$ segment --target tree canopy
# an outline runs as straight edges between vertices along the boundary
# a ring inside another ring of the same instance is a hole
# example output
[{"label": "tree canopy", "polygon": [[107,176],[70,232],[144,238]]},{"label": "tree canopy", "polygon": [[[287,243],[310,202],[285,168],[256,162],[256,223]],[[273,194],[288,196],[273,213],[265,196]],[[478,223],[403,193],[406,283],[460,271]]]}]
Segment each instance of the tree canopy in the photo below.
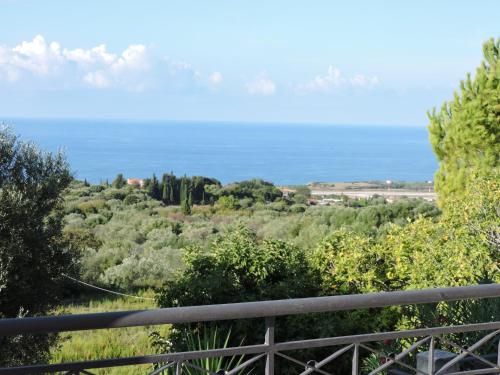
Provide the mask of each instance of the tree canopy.
[{"label": "tree canopy", "polygon": [[[8,129],[0,127],[0,318],[9,318],[23,316],[45,315],[53,308],[61,295],[61,287],[64,283],[63,274],[67,273],[71,274],[74,267],[73,256],[63,242],[61,232],[61,220],[56,211],[59,206],[61,193],[70,184],[71,176],[63,154],[52,155],[41,151],[32,144],[22,142]],[[46,360],[51,339],[47,336],[37,336],[26,335],[18,337],[6,337],[0,339],[0,364],[5,365],[24,364]]]},{"label": "tree canopy", "polygon": [[500,39],[496,40],[492,38],[483,45],[484,60],[477,69],[474,78],[469,73],[465,80],[461,82],[459,91],[454,93],[454,99],[443,104],[440,111],[434,109],[429,113],[430,125],[429,123],[430,140],[439,163],[439,168],[435,177],[435,187],[442,205],[448,197],[454,194],[460,195],[467,183],[468,178],[473,170],[477,171],[481,174],[487,173],[499,164],[500,144],[500,66],[498,62],[500,47]]}]

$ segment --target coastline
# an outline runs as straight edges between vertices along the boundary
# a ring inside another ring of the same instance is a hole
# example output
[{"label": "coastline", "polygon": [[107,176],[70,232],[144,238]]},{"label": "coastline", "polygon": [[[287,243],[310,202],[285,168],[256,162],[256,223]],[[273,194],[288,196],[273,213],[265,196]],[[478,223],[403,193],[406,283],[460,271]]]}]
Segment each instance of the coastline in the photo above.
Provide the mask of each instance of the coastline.
[{"label": "coastline", "polygon": [[428,192],[405,189],[400,189],[382,190],[378,189],[364,190],[319,190],[311,189],[311,195],[314,197],[323,197],[331,195],[343,195],[353,199],[371,198],[375,196],[380,196],[385,198],[389,201],[405,198],[423,199],[427,201],[436,201],[437,195],[434,191]]}]

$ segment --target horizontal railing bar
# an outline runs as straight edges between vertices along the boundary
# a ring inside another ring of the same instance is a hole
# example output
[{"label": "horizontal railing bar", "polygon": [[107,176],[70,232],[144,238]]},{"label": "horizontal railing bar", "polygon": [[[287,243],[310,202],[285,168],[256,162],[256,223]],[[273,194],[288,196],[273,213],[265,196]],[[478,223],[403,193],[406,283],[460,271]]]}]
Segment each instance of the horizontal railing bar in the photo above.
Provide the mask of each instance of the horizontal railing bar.
[{"label": "horizontal railing bar", "polygon": [[414,304],[418,304],[469,299],[500,297],[500,284],[487,284],[481,285],[461,287],[437,288],[408,291],[382,292],[376,293],[293,299],[238,303],[157,309],[86,314],[65,315],[46,317],[35,317],[0,319],[0,336],[4,336],[29,333],[41,333],[116,328],[150,325],[243,319],[326,312]]},{"label": "horizontal railing bar", "polygon": [[76,371],[84,369],[92,369],[134,365],[141,365],[175,361],[173,362],[181,361],[182,362],[190,360],[207,358],[267,353],[268,345],[261,345],[256,345],[195,351],[150,355],[118,358],[72,362],[53,364],[36,365],[6,368],[0,368],[0,375],[9,374],[9,375],[49,373],[67,371]]},{"label": "horizontal railing bar", "polygon": [[344,336],[296,341],[284,342],[275,344],[276,351],[283,351],[305,349],[349,344],[354,343],[360,343],[407,338],[412,338],[428,336],[435,336],[453,333],[460,333],[493,330],[500,329],[500,321],[496,322],[480,323],[474,324],[443,327],[438,327],[399,331],[356,335],[352,336]]},{"label": "horizontal railing bar", "polygon": [[[239,355],[258,354],[267,353],[269,345],[253,345],[247,346],[174,353],[141,356],[99,360],[74,362],[46,365],[39,365],[0,369],[0,374],[28,374],[89,369],[158,363],[176,361],[183,361],[206,358]],[[444,335],[443,334],[493,330],[500,329],[500,320],[499,322],[483,323],[444,327],[438,327],[381,333],[367,334],[318,339],[295,341],[276,343],[274,347],[275,352],[312,348],[381,341],[388,339]]]},{"label": "horizontal railing bar", "polygon": [[468,370],[457,372],[448,373],[447,375],[472,375],[491,374],[498,374],[500,373],[500,369],[479,369],[475,370]]}]

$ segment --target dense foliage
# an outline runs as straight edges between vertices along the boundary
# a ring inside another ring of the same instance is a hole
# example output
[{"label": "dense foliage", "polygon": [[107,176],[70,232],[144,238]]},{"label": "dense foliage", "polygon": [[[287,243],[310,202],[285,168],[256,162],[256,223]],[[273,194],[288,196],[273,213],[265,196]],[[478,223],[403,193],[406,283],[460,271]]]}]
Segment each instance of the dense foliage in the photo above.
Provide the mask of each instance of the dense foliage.
[{"label": "dense foliage", "polygon": [[500,147],[500,67],[499,61],[500,45],[500,40],[491,39],[483,45],[484,59],[473,78],[469,73],[465,81],[461,82],[459,91],[452,101],[444,103],[440,111],[433,110],[429,115],[430,121],[429,127],[431,144],[439,161],[439,169],[436,175],[435,189],[440,193],[440,199],[443,203],[452,193],[462,194],[472,169],[483,174],[488,172],[499,165]]},{"label": "dense foliage", "polygon": [[282,196],[281,191],[271,183],[258,179],[253,179],[227,185],[219,189],[214,189],[213,192],[217,197],[226,196],[232,196],[237,199],[250,199],[254,201],[262,203],[275,201],[278,198]]},{"label": "dense foliage", "polygon": [[193,205],[188,216],[180,206],[165,205],[162,201],[151,198],[147,187],[143,189],[125,184],[121,189],[104,185],[90,185],[80,182],[73,182],[65,197],[64,233],[74,250],[82,253],[82,278],[87,282],[126,289],[159,287],[172,278],[175,272],[183,267],[182,255],[185,248],[194,245],[206,249],[220,234],[229,231],[233,223],[238,222],[254,231],[259,239],[274,239],[285,240],[305,252],[311,250],[322,238],[335,229],[344,228],[371,236],[377,236],[387,230],[388,223],[405,224],[421,215],[433,218],[440,213],[433,204],[417,200],[404,200],[388,203],[378,197],[370,200],[339,202],[338,206],[320,207],[302,205],[300,211],[292,200],[288,202],[279,197],[273,202],[253,202],[245,207],[248,197],[238,199],[231,195],[223,195],[212,205]]},{"label": "dense foliage", "polygon": [[[230,231],[216,239],[206,251],[198,246],[189,247],[185,254],[186,267],[173,282],[169,282],[158,298],[160,306],[184,306],[210,304],[304,297],[318,294],[318,279],[310,272],[305,253],[294,246],[279,240],[258,240],[255,234],[240,224],[236,224]],[[260,323],[245,321],[231,322],[234,340],[255,343],[262,339],[263,329],[259,330],[250,328]],[[182,335],[173,339],[183,339]],[[179,343],[175,342],[174,346],[179,347]]]},{"label": "dense foliage", "polygon": [[[63,275],[74,273],[74,256],[67,248],[61,238],[62,225],[58,211],[61,201],[61,194],[70,182],[71,178],[66,161],[61,154],[53,155],[39,151],[34,145],[21,142],[7,129],[0,129],[0,318],[46,315],[61,297],[64,280]],[[52,339],[44,335],[24,335],[20,336],[0,338],[0,365],[17,365],[46,360]]]},{"label": "dense foliage", "polygon": [[172,172],[168,174],[163,174],[161,181],[153,174],[152,178],[144,180],[144,186],[151,198],[162,201],[166,205],[183,205],[204,204],[213,203],[214,198],[209,189],[206,189],[206,186],[220,187],[220,182],[216,179],[200,176],[188,177],[184,176],[180,178],[176,177]]},{"label": "dense foliage", "polygon": [[[500,282],[500,256],[498,214],[500,192],[498,174],[494,177],[475,179],[474,189],[469,189],[464,192],[463,199],[457,199],[449,202],[449,208],[437,222],[424,218],[420,218],[405,226],[391,226],[386,235],[372,240],[343,230],[335,232],[326,238],[316,249],[313,260],[323,279],[322,284],[333,293],[357,293],[428,288],[429,287],[469,285],[480,283]],[[462,315],[455,310],[453,320],[460,321]],[[417,317],[413,316],[414,324]]]},{"label": "dense foliage", "polygon": [[474,189],[464,190],[464,199],[456,199],[449,202],[449,208],[437,222],[427,218],[421,217],[405,226],[391,225],[386,234],[374,239],[344,230],[335,231],[323,240],[316,249],[314,259],[326,284],[333,293],[352,293],[414,289],[439,286],[451,286],[475,284],[481,282],[500,282],[498,230],[498,208],[500,204],[500,191],[497,174],[490,178],[475,179]]}]

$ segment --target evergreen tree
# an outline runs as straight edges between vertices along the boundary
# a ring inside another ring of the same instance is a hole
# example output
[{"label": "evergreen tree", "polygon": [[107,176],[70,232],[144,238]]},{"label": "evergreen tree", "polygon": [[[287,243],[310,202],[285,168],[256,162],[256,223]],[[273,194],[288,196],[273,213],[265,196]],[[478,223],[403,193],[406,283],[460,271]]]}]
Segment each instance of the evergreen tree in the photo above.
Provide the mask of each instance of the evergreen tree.
[{"label": "evergreen tree", "polygon": [[183,179],[181,179],[180,184],[180,188],[179,199],[181,203],[184,200],[185,196],[185,180]]},{"label": "evergreen tree", "polygon": [[150,185],[149,186],[149,195],[154,199],[159,200],[161,199],[161,195],[160,190],[158,179],[157,179],[155,174],[153,174]]},{"label": "evergreen tree", "polygon": [[500,40],[491,39],[483,45],[484,58],[473,79],[469,73],[465,80],[461,82],[459,92],[456,92],[452,101],[444,103],[440,111],[433,110],[429,115],[430,122],[429,126],[430,138],[433,148],[439,162],[439,168],[435,177],[435,187],[440,195],[440,204],[444,205],[447,199],[456,194],[461,195],[467,184],[468,178],[473,172],[483,176],[499,164],[500,146],[500,66],[498,62],[500,47]]},{"label": "evergreen tree", "polygon": [[175,179],[170,179],[170,185],[169,194],[170,192],[169,200],[171,204],[175,204]]},{"label": "evergreen tree", "polygon": [[125,186],[126,185],[126,181],[121,173],[117,175],[116,179],[112,182],[112,186],[119,189]]},{"label": "evergreen tree", "polygon": [[170,204],[180,204],[181,201],[180,196],[180,181],[174,174],[174,172],[170,172]]},{"label": "evergreen tree", "polygon": [[169,188],[168,180],[164,179],[162,185],[162,200],[164,204],[168,204],[170,203],[169,200],[170,195],[168,190]]},{"label": "evergreen tree", "polygon": [[191,212],[191,206],[189,200],[189,196],[190,194],[188,190],[189,189],[188,185],[188,181],[186,177],[185,177],[181,179],[180,192],[180,198],[181,210],[184,214],[189,215]]}]

